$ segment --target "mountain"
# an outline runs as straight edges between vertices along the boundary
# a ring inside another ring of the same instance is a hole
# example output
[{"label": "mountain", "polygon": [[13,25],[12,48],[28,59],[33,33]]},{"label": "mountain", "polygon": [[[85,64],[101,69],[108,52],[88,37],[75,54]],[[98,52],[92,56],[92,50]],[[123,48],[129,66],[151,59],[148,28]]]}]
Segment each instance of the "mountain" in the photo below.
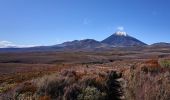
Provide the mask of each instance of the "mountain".
[{"label": "mountain", "polygon": [[170,47],[170,43],[160,42],[159,43],[155,43],[151,45],[148,46],[152,47]]},{"label": "mountain", "polygon": [[111,50],[112,48],[121,47],[126,47],[122,49],[130,49],[131,47],[138,46],[138,48],[146,45],[148,45],[144,43],[133,37],[129,36],[126,32],[122,32],[118,31],[119,32],[115,32],[114,34],[107,38],[102,41],[97,41],[93,39],[76,40],[62,43],[63,44],[59,44],[50,46],[38,46],[34,47],[20,48],[15,47],[9,48],[0,48],[0,52],[23,52],[44,51],[72,51],[81,50],[86,51],[91,50],[96,51]]},{"label": "mountain", "polygon": [[115,32],[114,34],[100,42],[103,43],[116,47],[121,47],[124,46],[122,47],[127,46],[141,46],[148,45],[135,38],[130,36],[125,32],[123,32],[117,31],[119,32]]},{"label": "mountain", "polygon": [[76,40],[69,42],[65,42],[61,44],[55,46],[57,46],[62,47],[66,49],[87,49],[85,50],[89,49],[87,50],[92,49],[101,48],[105,47],[109,47],[109,45],[102,43],[93,39],[86,39],[82,40]]}]

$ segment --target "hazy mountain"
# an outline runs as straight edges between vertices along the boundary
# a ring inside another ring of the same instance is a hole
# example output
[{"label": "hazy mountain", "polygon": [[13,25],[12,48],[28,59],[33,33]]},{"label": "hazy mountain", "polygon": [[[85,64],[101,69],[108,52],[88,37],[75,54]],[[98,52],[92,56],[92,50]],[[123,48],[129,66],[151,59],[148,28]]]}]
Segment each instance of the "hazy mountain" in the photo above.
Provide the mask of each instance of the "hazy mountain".
[{"label": "hazy mountain", "polygon": [[[50,46],[40,46],[24,48],[18,47],[19,48],[15,47],[5,48],[0,48],[0,52],[25,52],[42,51],[69,51],[82,50],[86,51],[91,50],[97,51],[96,50],[102,51],[105,50],[109,50],[113,48],[122,49],[129,49],[136,50],[144,49],[148,47],[150,48],[151,47],[155,48],[164,47],[170,47],[170,43],[162,43],[164,42],[157,43],[150,45],[148,45],[137,39],[131,36],[129,36],[126,32],[122,32],[118,31],[120,32],[116,32],[107,38],[102,41],[97,41],[93,39],[76,40],[62,43],[63,44],[59,44]],[[137,49],[136,47],[137,45]],[[146,45],[148,46],[145,46]],[[118,48],[119,47],[121,48]],[[135,48],[132,48],[133,47]]]},{"label": "hazy mountain", "polygon": [[120,32],[120,31],[115,33],[114,34],[100,42],[107,44],[117,47],[126,46],[141,46],[148,45],[135,38],[130,36],[125,32]]},{"label": "hazy mountain", "polygon": [[55,46],[57,46],[62,47],[68,49],[91,49],[102,48],[107,47],[105,48],[109,47],[109,45],[102,43],[93,39],[85,39],[83,40],[76,40],[69,42],[65,42],[61,44]]},{"label": "hazy mountain", "polygon": [[154,47],[170,47],[170,43],[160,42],[159,43],[155,43],[149,46]]}]

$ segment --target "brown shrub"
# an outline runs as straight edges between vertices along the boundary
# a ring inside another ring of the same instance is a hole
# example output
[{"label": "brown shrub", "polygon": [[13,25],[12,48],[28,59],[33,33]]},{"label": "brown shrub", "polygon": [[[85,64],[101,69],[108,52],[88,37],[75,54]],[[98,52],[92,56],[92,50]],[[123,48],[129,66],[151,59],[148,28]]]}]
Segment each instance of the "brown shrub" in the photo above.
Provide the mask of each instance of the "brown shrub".
[{"label": "brown shrub", "polygon": [[156,73],[161,72],[161,69],[162,71],[160,64],[159,66],[158,60],[151,59],[151,60],[146,61],[144,65],[141,67],[141,71],[145,72],[146,73],[151,72],[152,73]]},{"label": "brown shrub", "polygon": [[[81,94],[84,99],[88,96],[93,96],[93,94],[87,92],[97,93],[95,95],[96,97],[94,98],[104,98],[101,100],[109,100],[114,99],[119,100],[121,95],[122,95],[121,91],[121,87],[119,82],[116,80],[121,77],[114,71],[102,72],[98,72],[98,70],[92,70],[97,72],[92,72],[78,71],[68,70],[64,70],[57,74],[56,74],[45,76],[39,79],[34,80],[31,84],[31,82],[27,82],[25,83],[16,90],[16,98],[34,98],[32,99],[38,98],[41,100],[48,100],[52,99],[63,100],[77,100],[79,95]],[[33,83],[37,83],[35,87]],[[85,90],[87,90],[86,92],[82,92]],[[91,88],[86,88],[88,87],[93,87]],[[81,77],[78,76],[81,75]]]},{"label": "brown shrub", "polygon": [[20,86],[18,86],[17,90],[16,88],[16,93],[22,93],[20,94],[27,92],[35,93],[37,89],[37,87],[35,86],[36,85],[30,82],[26,82],[24,83]]},{"label": "brown shrub", "polygon": [[41,96],[40,95],[39,100],[50,100],[52,99],[48,96]]},{"label": "brown shrub", "polygon": [[[157,62],[153,61],[148,61],[148,64],[146,61],[145,64],[141,65],[143,67],[141,67],[138,65],[135,70],[131,70],[126,76],[124,76],[126,80],[125,93],[125,98],[128,100],[169,100],[170,98],[170,87],[169,83],[170,79],[170,73],[169,71],[163,72],[160,70],[163,69],[159,66],[157,66]],[[156,66],[153,67],[148,65],[151,63],[151,65],[156,65]],[[147,73],[142,73],[145,72]]]},{"label": "brown shrub", "polygon": [[34,95],[37,89],[37,87],[35,86],[36,85],[30,82],[26,82],[22,84],[16,88],[14,96],[15,99],[18,100],[31,99],[29,100],[35,99]]}]

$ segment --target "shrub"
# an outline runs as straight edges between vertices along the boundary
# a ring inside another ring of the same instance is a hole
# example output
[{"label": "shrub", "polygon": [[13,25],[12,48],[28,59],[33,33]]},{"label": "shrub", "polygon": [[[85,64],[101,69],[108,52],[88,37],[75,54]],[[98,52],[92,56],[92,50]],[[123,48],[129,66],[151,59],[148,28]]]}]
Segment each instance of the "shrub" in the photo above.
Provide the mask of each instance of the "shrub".
[{"label": "shrub", "polygon": [[83,79],[79,80],[79,82],[80,84],[85,87],[90,86],[94,86],[95,88],[97,84],[95,80],[96,76],[96,75],[92,76],[85,76],[81,78]]},{"label": "shrub", "polygon": [[23,100],[27,98],[35,98],[33,96],[36,91],[37,87],[32,83],[30,82],[26,82],[22,84],[16,88],[14,96],[16,100],[17,99],[18,100],[18,99],[21,100],[19,99]]},{"label": "shrub", "polygon": [[144,65],[142,65],[141,70],[142,71],[146,73],[150,72],[153,73],[157,73],[161,71],[161,68],[158,62],[158,60],[151,59],[151,60],[146,61]]},{"label": "shrub", "polygon": [[43,84],[39,84],[38,90],[37,93],[38,95],[43,96],[47,95],[51,97],[52,98],[57,98],[64,94],[64,87],[65,87],[67,83],[65,82],[64,78],[60,77],[60,78],[49,79],[51,78],[48,79],[48,78],[41,82]]},{"label": "shrub", "polygon": [[106,93],[101,92],[95,87],[90,87],[88,86],[87,88],[83,89],[81,94],[78,95],[77,99],[80,100],[105,100]]},{"label": "shrub", "polygon": [[50,100],[52,99],[48,96],[40,96],[38,100]]},{"label": "shrub", "polygon": [[170,68],[170,60],[164,60],[160,61],[160,63],[161,67]]},{"label": "shrub", "polygon": [[151,73],[157,73],[161,71],[161,67],[151,65],[147,66],[149,65],[144,65],[146,66],[141,67],[141,71],[145,72],[146,73],[150,72]]},{"label": "shrub", "polygon": [[76,84],[71,85],[73,86],[65,87],[64,91],[65,89],[64,94],[64,100],[76,100],[78,95],[80,94],[81,90],[81,89],[79,85],[75,83]]},{"label": "shrub", "polygon": [[[79,87],[76,85],[74,84],[77,82],[77,78],[76,73],[75,71],[69,71],[65,70],[65,71],[60,72],[62,73],[52,75],[46,76],[36,81],[38,81],[38,88],[37,95],[42,96],[46,96],[46,95],[51,97],[51,99],[60,99],[58,100],[65,98],[65,100],[69,100],[66,98],[70,98],[68,99],[73,100],[75,98],[76,98],[79,92],[77,91],[79,91]],[[73,99],[71,99],[72,97]]]},{"label": "shrub", "polygon": [[14,83],[10,83],[12,84],[4,84],[0,86],[0,94],[6,92],[12,88],[13,88],[17,85]]},{"label": "shrub", "polygon": [[[130,72],[124,76],[126,80],[126,85],[124,89],[125,93],[125,99],[128,100],[169,100],[170,94],[169,75],[169,71],[164,72],[160,71],[162,70],[162,67],[158,66],[160,65],[152,67],[151,65],[154,65],[153,63],[158,63],[159,62],[155,61],[152,63],[150,62],[149,63],[145,62],[145,64],[143,64],[139,63],[141,67],[139,67],[136,64],[136,70],[134,70]],[[143,72],[147,72],[149,74],[144,74]],[[155,73],[156,72],[160,72],[159,73]],[[142,73],[141,71],[142,69]],[[153,73],[151,72],[155,72]]]},{"label": "shrub", "polygon": [[18,94],[15,98],[15,100],[35,100],[36,98],[33,93],[29,92],[24,92],[26,93]]},{"label": "shrub", "polygon": [[[65,70],[57,74],[46,76],[43,77],[39,79],[32,81],[32,83],[26,83],[21,86],[16,91],[16,99],[26,99],[30,98],[33,99],[48,100],[52,99],[57,100],[83,100],[113,100],[111,99],[119,100],[122,95],[120,83],[116,80],[121,77],[119,74],[114,71],[90,73],[86,74],[80,74],[82,75],[84,76],[79,77],[78,74],[80,72],[73,71],[69,71]],[[36,87],[35,87],[33,83],[36,83]]]}]

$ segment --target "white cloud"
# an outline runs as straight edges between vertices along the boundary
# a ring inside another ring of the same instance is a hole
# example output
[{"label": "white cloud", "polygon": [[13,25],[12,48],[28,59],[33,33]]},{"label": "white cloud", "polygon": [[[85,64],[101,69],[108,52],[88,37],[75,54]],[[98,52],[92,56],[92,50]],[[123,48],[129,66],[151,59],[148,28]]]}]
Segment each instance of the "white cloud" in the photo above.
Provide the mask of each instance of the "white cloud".
[{"label": "white cloud", "polygon": [[17,45],[9,41],[0,41],[0,48],[7,48],[11,47],[15,48],[15,47],[19,48],[28,47],[33,47],[37,45]]},{"label": "white cloud", "polygon": [[118,29],[116,30],[120,31],[124,31],[124,27],[122,26],[120,26],[116,28]]},{"label": "white cloud", "polygon": [[12,42],[6,41],[0,41],[0,48],[12,47],[16,47],[15,46]]}]

